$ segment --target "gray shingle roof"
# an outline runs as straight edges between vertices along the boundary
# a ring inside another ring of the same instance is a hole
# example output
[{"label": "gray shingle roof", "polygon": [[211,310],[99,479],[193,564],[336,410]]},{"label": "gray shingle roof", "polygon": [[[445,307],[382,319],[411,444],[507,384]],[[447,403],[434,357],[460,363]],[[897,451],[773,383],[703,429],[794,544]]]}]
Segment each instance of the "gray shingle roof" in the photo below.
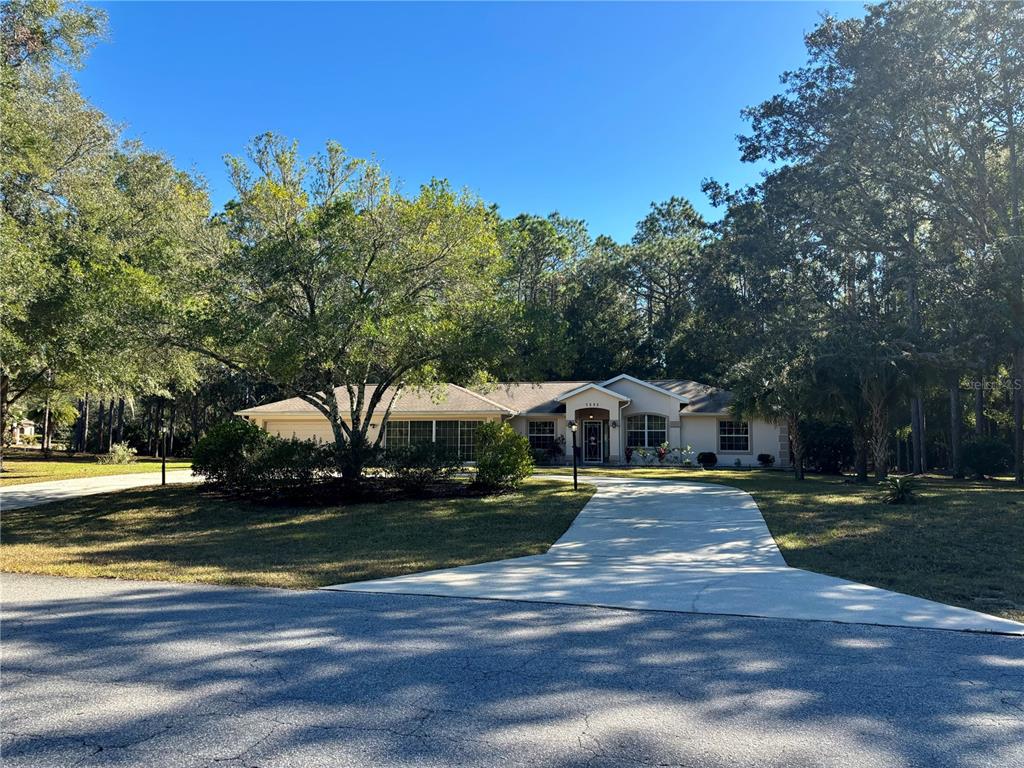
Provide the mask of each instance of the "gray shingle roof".
[{"label": "gray shingle roof", "polygon": [[690,380],[676,379],[664,379],[662,380],[651,380],[651,383],[688,398],[689,403],[682,409],[681,413],[702,414],[714,414],[726,411],[733,398],[732,392]]},{"label": "gray shingle roof", "polygon": [[554,401],[557,396],[588,383],[597,383],[584,381],[561,381],[559,382],[500,382],[484,387],[478,387],[476,391],[516,412],[525,413],[560,413],[565,411],[565,404]]},{"label": "gray shingle roof", "polygon": [[[510,411],[507,407],[491,398],[486,397],[454,384],[447,383],[431,389],[407,388],[399,394],[392,409],[392,413],[415,413],[441,411],[456,413],[502,413]],[[315,407],[300,398],[294,397],[238,411],[238,415],[311,414],[319,413]],[[351,410],[346,388],[340,387],[335,390],[339,408],[343,414]],[[386,390],[382,402],[383,407],[390,397],[390,392]],[[372,393],[372,389],[368,388],[366,394],[367,400]]]},{"label": "gray shingle roof", "polygon": [[[406,413],[449,412],[458,414],[509,413],[539,414],[564,413],[565,406],[554,399],[560,395],[585,384],[601,382],[581,381],[559,381],[555,382],[499,382],[472,390],[452,384],[443,384],[434,389],[408,388],[400,393],[392,412],[397,414]],[[732,399],[731,392],[690,380],[676,379],[658,379],[649,382],[690,400],[681,412],[685,414],[713,414],[725,412]],[[313,406],[299,398],[291,398],[238,411],[240,415],[314,414],[318,412]],[[350,409],[346,388],[341,387],[336,389],[340,410],[344,413]]]}]

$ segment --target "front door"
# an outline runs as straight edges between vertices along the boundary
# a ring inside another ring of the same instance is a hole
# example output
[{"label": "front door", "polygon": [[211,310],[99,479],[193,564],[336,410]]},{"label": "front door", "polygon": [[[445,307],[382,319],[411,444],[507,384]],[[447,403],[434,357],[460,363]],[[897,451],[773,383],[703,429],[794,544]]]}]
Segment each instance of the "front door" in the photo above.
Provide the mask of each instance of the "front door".
[{"label": "front door", "polygon": [[590,462],[599,463],[603,461],[603,448],[602,421],[588,420],[583,422],[583,462]]}]

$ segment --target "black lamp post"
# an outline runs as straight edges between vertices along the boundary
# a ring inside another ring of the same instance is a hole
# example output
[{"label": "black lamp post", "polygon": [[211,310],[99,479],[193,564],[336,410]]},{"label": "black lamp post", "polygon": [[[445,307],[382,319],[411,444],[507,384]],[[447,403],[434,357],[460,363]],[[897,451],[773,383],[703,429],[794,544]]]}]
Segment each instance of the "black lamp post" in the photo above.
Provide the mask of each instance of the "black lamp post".
[{"label": "black lamp post", "polygon": [[577,440],[576,435],[578,426],[575,420],[568,422],[572,433],[572,445],[573,467],[573,482],[574,490],[578,490],[578,480],[577,457]]}]

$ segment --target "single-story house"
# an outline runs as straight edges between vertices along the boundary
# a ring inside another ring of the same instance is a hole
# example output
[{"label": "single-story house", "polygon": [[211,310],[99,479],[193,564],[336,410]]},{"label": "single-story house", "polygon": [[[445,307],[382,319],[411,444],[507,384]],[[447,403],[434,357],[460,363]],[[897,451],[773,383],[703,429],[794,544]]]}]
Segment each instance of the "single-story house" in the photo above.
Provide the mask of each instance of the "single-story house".
[{"label": "single-story house", "polygon": [[9,426],[10,441],[14,445],[24,445],[34,442],[36,425],[31,419],[16,419]]},{"label": "single-story house", "polygon": [[[633,463],[657,463],[658,447],[668,447],[667,463],[695,460],[698,452],[715,452],[720,466],[756,465],[759,454],[770,454],[778,467],[790,465],[787,427],[760,420],[740,421],[729,411],[730,392],[688,380],[676,379],[646,381],[624,374],[600,381],[508,382],[471,389],[447,383],[428,389],[409,388],[400,392],[385,425],[384,445],[405,445],[418,442],[438,442],[458,451],[465,461],[475,459],[475,429],[484,421],[504,420],[528,439],[536,452],[544,452],[555,462],[571,463],[574,424],[580,462],[587,464],[623,464],[629,454]],[[240,410],[237,414],[278,436],[333,441],[328,420],[311,405],[298,397]],[[336,389],[341,414],[350,412],[346,388]],[[369,433],[374,440],[380,431],[383,407],[374,416]]]}]

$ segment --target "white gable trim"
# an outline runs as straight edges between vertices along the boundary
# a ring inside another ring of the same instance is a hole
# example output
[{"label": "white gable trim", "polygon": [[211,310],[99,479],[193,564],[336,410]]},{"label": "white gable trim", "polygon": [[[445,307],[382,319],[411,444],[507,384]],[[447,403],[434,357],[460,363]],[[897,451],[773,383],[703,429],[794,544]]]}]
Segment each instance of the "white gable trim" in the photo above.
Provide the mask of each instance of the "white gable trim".
[{"label": "white gable trim", "polygon": [[555,398],[555,402],[563,402],[569,398],[588,390],[593,389],[615,398],[621,402],[628,403],[632,400],[618,392],[608,389],[599,384],[593,383],[587,383],[560,395]]},{"label": "white gable trim", "polygon": [[621,374],[606,381],[602,382],[602,387],[606,387],[620,380],[626,380],[631,382],[648,388],[677,400],[682,403],[689,403],[689,399],[685,396],[679,395],[665,388],[626,374]]}]

